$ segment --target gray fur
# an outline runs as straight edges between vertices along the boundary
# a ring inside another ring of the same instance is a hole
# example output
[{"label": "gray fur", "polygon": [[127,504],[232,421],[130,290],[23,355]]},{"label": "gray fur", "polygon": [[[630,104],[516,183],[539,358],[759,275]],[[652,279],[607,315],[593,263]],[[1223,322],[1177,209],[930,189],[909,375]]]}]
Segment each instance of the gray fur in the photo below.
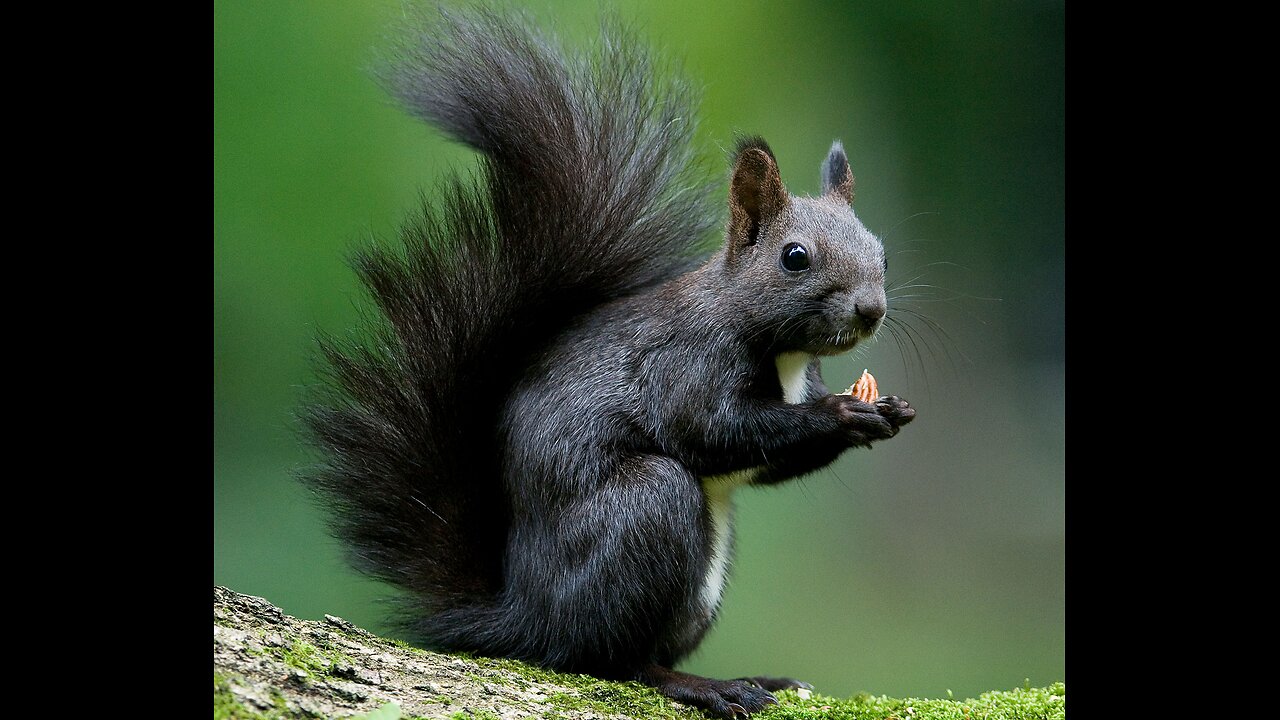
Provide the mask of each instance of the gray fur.
[{"label": "gray fur", "polygon": [[[777,678],[761,685],[701,678],[670,669],[696,648],[716,617],[733,534],[728,493],[713,477],[767,485],[804,475],[835,460],[844,450],[892,437],[915,413],[900,397],[867,402],[826,392],[817,357],[847,351],[878,329],[884,309],[884,249],[850,209],[852,178],[838,142],[824,164],[824,194],[816,199],[787,194],[773,152],[760,137],[741,140],[730,166],[729,217],[722,246],[708,256],[698,242],[716,216],[691,149],[693,94],[615,25],[589,54],[567,51],[531,28],[525,17],[480,6],[457,11],[412,10],[381,77],[409,110],[484,155],[475,178],[454,177],[402,231],[399,250],[371,246],[355,255],[355,265],[381,313],[366,342],[322,341],[328,387],[303,414],[322,459],[304,478],[333,511],[333,525],[358,569],[406,589],[408,626],[417,638],[436,647],[531,660],[556,669],[641,681],[723,718],[762,708],[771,698],[766,689],[800,686]],[[781,255],[791,242],[805,247],[810,263],[798,272],[783,267]]]}]

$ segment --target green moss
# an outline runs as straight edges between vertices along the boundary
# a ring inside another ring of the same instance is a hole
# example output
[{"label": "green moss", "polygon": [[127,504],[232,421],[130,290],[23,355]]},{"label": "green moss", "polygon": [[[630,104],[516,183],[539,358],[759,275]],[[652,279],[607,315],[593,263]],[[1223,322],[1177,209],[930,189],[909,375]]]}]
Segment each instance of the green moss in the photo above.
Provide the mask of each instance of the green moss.
[{"label": "green moss", "polygon": [[282,660],[286,665],[305,671],[313,676],[322,677],[328,674],[329,668],[329,663],[322,659],[319,650],[305,641],[295,639],[290,646],[282,648],[268,648],[268,652]]},{"label": "green moss", "polygon": [[840,700],[815,694],[803,700],[793,690],[777,693],[780,703],[751,716],[755,720],[1065,720],[1065,684],[1055,683],[1047,688],[1023,688],[983,693],[979,698],[962,700],[909,698],[899,699],[861,694],[846,700]]},{"label": "green moss", "polygon": [[253,711],[246,707],[236,699],[230,688],[230,683],[226,677],[215,671],[214,676],[214,685],[213,714],[214,720],[271,720],[278,715],[280,707],[277,702],[277,712],[269,716]]},{"label": "green moss", "polygon": [[[270,692],[275,711],[271,717],[292,717],[296,714],[289,712],[288,705],[288,701],[279,689],[272,688]],[[303,714],[309,717],[315,717],[315,713],[305,712]]]},{"label": "green moss", "polygon": [[302,670],[317,678],[324,678],[330,676],[334,667],[341,664],[354,665],[351,659],[333,647],[320,648],[296,637],[288,647],[266,647],[262,653],[279,659],[289,666]]},{"label": "green moss", "polygon": [[[815,694],[804,700],[794,691],[777,693],[780,703],[753,715],[756,720],[1065,720],[1065,684],[1056,683],[1046,688],[1031,688],[1028,680],[1017,690],[986,692],[976,699],[955,700],[948,692],[948,699],[892,698],[862,694],[844,700]],[[619,683],[603,681],[591,676],[559,673],[517,661],[463,655],[483,670],[511,672],[532,684],[555,684],[578,692],[559,692],[549,695],[541,716],[546,720],[557,720],[564,712],[589,711],[604,715],[618,713],[661,720],[705,720],[706,716],[700,712],[677,707],[673,702],[653,689],[635,682]]]},{"label": "green moss", "polygon": [[[427,651],[408,643],[397,639],[389,638],[377,638],[398,648],[420,654],[426,654]],[[356,638],[362,642],[369,642],[369,638]]]},{"label": "green moss", "polygon": [[366,714],[351,716],[346,720],[402,720],[401,709],[397,703],[393,702],[388,702]]},{"label": "green moss", "polygon": [[596,681],[581,688],[580,694],[554,693],[548,696],[547,701],[555,711],[592,711],[599,714],[623,713],[635,717],[658,718],[673,720],[682,720],[686,718],[704,718],[701,714],[678,707],[671,701],[650,688],[636,683],[614,683]]},{"label": "green moss", "polygon": [[[556,685],[576,690],[577,694],[561,692],[550,695],[547,702],[551,707],[543,710],[545,718],[556,718],[560,711],[593,711],[599,714],[623,713],[639,718],[653,718],[657,720],[705,720],[706,716],[699,712],[677,708],[673,702],[653,689],[635,682],[618,683],[601,680],[592,676],[556,672],[523,662],[508,659],[490,658],[459,654],[465,659],[475,664],[490,675],[497,671],[513,674],[529,685]],[[520,683],[504,678],[501,682],[519,687]]]},{"label": "green moss", "polygon": [[213,705],[213,714],[214,720],[229,720],[241,718],[257,720],[256,714],[250,715],[235,698],[230,689],[229,684],[224,676],[215,671],[214,676]]}]

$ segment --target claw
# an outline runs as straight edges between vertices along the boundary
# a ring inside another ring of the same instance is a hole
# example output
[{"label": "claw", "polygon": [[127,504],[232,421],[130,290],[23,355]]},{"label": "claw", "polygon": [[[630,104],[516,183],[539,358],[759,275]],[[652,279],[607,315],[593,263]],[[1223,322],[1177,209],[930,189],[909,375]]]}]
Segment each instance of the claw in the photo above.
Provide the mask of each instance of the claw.
[{"label": "claw", "polygon": [[735,719],[740,713],[743,718],[749,717],[749,713],[746,708],[736,703],[728,703],[728,707],[734,714]]}]

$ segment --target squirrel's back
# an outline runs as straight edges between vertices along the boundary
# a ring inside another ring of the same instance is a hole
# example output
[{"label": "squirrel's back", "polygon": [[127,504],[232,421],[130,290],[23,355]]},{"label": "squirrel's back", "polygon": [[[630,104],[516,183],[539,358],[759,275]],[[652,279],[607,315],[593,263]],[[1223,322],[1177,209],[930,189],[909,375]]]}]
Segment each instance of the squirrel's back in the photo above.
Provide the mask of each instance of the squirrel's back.
[{"label": "squirrel's back", "polygon": [[330,507],[334,532],[346,542],[352,564],[368,574],[408,590],[407,610],[419,637],[430,642],[453,637],[470,612],[500,591],[509,510],[501,486],[496,426],[519,372],[577,317],[611,300],[664,281],[691,267],[719,213],[691,149],[695,100],[688,86],[671,75],[615,22],[589,52],[566,52],[523,15],[473,7],[465,10],[413,9],[379,73],[384,85],[410,112],[482,153],[476,176],[454,175],[401,230],[399,247],[370,246],[356,252],[352,261],[380,314],[360,341],[321,337],[325,383],[302,415],[321,460],[302,477]]}]

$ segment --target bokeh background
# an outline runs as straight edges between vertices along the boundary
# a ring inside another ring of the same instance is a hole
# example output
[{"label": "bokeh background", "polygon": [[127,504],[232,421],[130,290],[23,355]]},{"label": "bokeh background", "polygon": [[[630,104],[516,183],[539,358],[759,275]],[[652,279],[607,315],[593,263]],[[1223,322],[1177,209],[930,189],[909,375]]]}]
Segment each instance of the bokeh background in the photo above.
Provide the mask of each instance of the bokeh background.
[{"label": "bokeh background", "polygon": [[[919,410],[915,423],[875,449],[849,452],[831,469],[774,490],[747,489],[738,495],[738,558],[717,628],[683,669],[719,677],[777,673],[809,680],[822,692],[965,697],[992,689],[1065,680],[1064,6],[1059,2],[898,2],[621,0],[615,5],[705,87],[699,142],[713,156],[732,146],[734,132],[760,133],[771,143],[792,193],[816,194],[819,164],[833,139],[843,139],[857,178],[856,211],[891,253],[892,315],[907,323],[899,343],[885,332],[873,347],[823,365],[829,386],[845,387],[867,366],[885,391],[903,395]],[[217,0],[214,9],[214,582],[268,598],[300,618],[335,614],[385,633],[383,601],[393,590],[349,572],[309,498],[290,475],[307,458],[293,431],[291,413],[312,374],[314,332],[353,327],[364,301],[343,258],[356,243],[391,237],[398,222],[449,171],[472,167],[472,155],[396,109],[369,77],[372,51],[401,8],[396,2]],[[594,31],[597,4],[541,2],[529,7],[576,39]]]}]

